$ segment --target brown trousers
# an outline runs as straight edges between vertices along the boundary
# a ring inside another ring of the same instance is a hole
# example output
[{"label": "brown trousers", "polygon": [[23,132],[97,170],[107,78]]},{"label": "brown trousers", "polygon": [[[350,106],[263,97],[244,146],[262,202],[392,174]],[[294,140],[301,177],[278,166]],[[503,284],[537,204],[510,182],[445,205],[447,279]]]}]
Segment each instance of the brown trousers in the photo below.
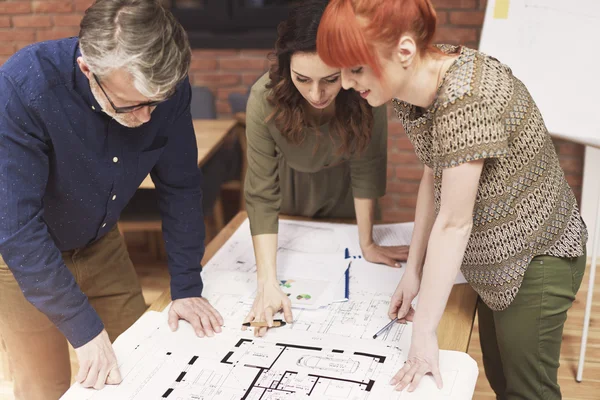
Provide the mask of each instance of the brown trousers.
[{"label": "brown trousers", "polygon": [[[60,331],[40,312],[26,300],[12,273],[0,257],[0,335],[4,342],[14,380],[14,391],[16,400],[58,400],[70,386],[71,378],[71,369],[67,341]],[[125,245],[124,240],[116,227],[105,236],[88,246],[63,253],[63,259],[79,285],[102,320],[112,341],[136,321],[146,309],[139,282]]]}]

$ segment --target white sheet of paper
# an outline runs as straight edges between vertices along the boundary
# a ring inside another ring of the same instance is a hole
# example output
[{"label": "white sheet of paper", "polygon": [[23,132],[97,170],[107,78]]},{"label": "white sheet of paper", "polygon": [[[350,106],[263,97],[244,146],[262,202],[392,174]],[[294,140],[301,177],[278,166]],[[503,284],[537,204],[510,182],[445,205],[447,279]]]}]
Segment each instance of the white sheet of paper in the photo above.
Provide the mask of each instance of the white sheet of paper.
[{"label": "white sheet of paper", "polygon": [[[412,234],[414,227],[414,222],[409,222],[405,223],[385,224],[374,225],[373,234],[374,242],[383,246],[389,246],[410,245]],[[358,229],[356,225],[349,225],[345,224],[340,226],[340,230],[347,238],[348,246],[352,259],[362,263],[366,263],[373,266],[378,264],[369,263],[362,258],[359,242]],[[462,284],[467,282],[460,270],[454,284]],[[406,267],[406,263],[402,263],[402,270]],[[372,279],[376,279],[374,276]],[[398,281],[401,276],[400,274]]]}]

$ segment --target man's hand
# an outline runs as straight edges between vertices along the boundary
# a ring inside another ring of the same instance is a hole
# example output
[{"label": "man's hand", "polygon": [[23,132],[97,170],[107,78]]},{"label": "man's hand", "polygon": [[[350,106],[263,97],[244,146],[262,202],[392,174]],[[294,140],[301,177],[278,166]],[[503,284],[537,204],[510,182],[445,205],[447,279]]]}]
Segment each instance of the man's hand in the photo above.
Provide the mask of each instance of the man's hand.
[{"label": "man's hand", "polygon": [[370,243],[362,248],[363,256],[365,260],[374,263],[384,264],[389,266],[398,268],[401,267],[400,262],[406,261],[408,257],[409,246],[380,246],[374,243]]},{"label": "man's hand", "polygon": [[210,304],[205,298],[197,297],[174,300],[168,314],[168,324],[172,331],[176,331],[178,327],[178,320],[182,319],[190,323],[198,337],[210,336],[214,336],[214,332],[220,333],[223,323],[223,319],[219,312],[214,308]]},{"label": "man's hand", "polygon": [[75,380],[87,388],[102,389],[106,384],[111,385],[119,384],[122,380],[113,348],[106,330],[103,330],[101,333],[89,342],[75,350],[79,362],[80,368]]}]

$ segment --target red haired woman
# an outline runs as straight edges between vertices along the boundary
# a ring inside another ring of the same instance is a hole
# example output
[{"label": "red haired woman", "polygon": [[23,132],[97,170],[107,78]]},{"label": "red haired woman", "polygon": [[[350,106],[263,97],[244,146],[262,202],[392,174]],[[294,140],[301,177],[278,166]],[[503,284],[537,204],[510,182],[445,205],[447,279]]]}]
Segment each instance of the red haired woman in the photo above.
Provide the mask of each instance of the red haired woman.
[{"label": "red haired woman", "polygon": [[[392,380],[398,390],[415,388],[424,374],[432,373],[438,385],[442,385],[438,364],[437,327],[459,267],[480,298],[478,309],[481,343],[486,374],[499,399],[561,399],[557,378],[562,332],[567,312],[581,283],[586,263],[585,248],[587,233],[572,191],[567,183],[541,115],[524,84],[516,78],[508,67],[492,57],[466,47],[431,44],[436,25],[436,14],[429,0],[331,0],[322,18],[317,37],[318,54],[325,63],[341,69],[343,88],[356,90],[373,106],[380,106],[391,99],[418,156],[425,166],[418,194],[414,231],[406,271],[391,300],[390,317],[413,320],[413,338],[406,364]],[[420,293],[417,311],[411,310],[409,304]]]}]

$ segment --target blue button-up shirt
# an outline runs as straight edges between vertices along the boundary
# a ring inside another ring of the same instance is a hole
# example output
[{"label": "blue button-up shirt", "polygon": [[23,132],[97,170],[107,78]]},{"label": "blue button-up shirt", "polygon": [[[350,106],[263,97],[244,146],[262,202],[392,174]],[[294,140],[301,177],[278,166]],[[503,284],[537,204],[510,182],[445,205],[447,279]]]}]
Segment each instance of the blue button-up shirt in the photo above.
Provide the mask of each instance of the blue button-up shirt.
[{"label": "blue button-up shirt", "polygon": [[75,61],[80,54],[77,37],[32,45],[18,52],[0,68],[0,254],[14,275],[26,298],[55,324],[75,348],[85,344],[101,332],[103,324],[62,260],[61,252],[86,246],[102,237],[117,223],[120,213],[145,177],[150,173],[158,193],[170,273],[172,298],[200,297],[202,289],[200,273],[204,246],[204,228],[201,204],[201,176],[197,163],[197,148],[190,110],[191,88],[187,80],[178,87],[175,95],[155,109],[149,122],[137,128],[122,126],[104,113],[92,94],[88,80]]}]

